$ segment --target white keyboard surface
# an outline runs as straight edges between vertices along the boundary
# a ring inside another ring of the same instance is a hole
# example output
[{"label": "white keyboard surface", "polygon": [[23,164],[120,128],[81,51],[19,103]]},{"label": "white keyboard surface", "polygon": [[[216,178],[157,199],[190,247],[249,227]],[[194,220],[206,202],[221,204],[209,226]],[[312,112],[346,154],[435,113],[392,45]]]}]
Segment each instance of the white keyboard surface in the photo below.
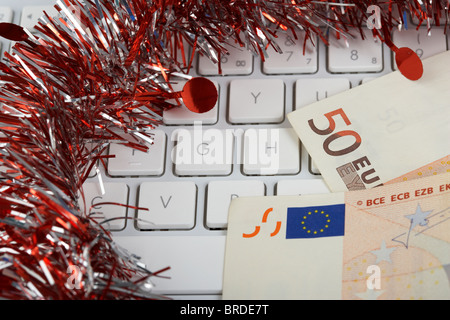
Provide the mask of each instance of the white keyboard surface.
[{"label": "white keyboard surface", "polygon": [[[172,279],[158,278],[154,280],[155,292],[178,298],[220,298],[227,223],[227,210],[231,199],[241,196],[276,195],[294,195],[329,192],[316,167],[287,122],[286,114],[311,103],[359,85],[364,81],[392,72],[395,68],[389,48],[366,33],[367,39],[338,40],[331,38],[331,46],[327,47],[314,37],[314,44],[308,42],[303,55],[303,33],[299,32],[297,41],[281,35],[278,43],[283,53],[276,53],[273,48],[269,49],[270,57],[264,62],[238,46],[228,46],[230,55],[221,55],[222,75],[218,75],[218,67],[202,56],[195,58],[193,75],[205,75],[215,83],[219,93],[217,105],[206,114],[195,114],[187,110],[184,106],[164,112],[164,125],[155,130],[155,142],[147,153],[116,145],[110,145],[109,153],[117,156],[107,161],[107,168],[100,168],[105,190],[103,195],[98,183],[98,176],[91,177],[85,185],[88,207],[92,207],[93,216],[111,230],[116,241],[128,250],[141,256],[150,269],[155,271],[170,266],[170,270],[161,275]],[[409,31],[394,31],[394,42],[398,47],[409,46],[423,58],[448,49],[449,41],[442,28],[434,27],[429,37],[425,28],[414,32],[411,24]],[[51,15],[53,1],[37,0],[10,1],[0,0],[0,21],[10,21],[23,25],[31,30],[44,8]],[[148,209],[135,209],[109,204],[112,202]],[[10,43],[2,39],[2,51],[10,49]],[[184,82],[180,81],[176,88],[182,88]]]}]

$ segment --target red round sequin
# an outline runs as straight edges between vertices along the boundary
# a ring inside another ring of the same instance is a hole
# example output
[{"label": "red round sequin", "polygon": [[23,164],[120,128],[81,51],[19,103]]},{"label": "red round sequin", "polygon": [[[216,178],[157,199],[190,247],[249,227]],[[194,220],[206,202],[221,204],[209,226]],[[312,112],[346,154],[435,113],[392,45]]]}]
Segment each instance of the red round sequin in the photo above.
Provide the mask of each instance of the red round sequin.
[{"label": "red round sequin", "polygon": [[183,91],[181,92],[181,96],[186,107],[193,112],[198,113],[204,113],[212,109],[215,105],[217,101],[218,95],[217,90],[213,82],[208,79],[201,77],[196,77],[188,81],[183,88]]},{"label": "red round sequin", "polygon": [[420,79],[423,73],[423,67],[422,62],[416,53],[411,49],[407,47],[403,47],[395,50],[395,60],[398,68],[401,73],[407,78],[411,80],[416,80]]}]

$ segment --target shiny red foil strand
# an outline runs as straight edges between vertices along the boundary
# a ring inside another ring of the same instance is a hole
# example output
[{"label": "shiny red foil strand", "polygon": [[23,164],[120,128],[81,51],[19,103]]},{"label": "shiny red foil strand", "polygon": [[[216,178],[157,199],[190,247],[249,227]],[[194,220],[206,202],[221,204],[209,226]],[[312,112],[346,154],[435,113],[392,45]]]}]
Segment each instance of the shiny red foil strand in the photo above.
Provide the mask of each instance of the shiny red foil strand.
[{"label": "shiny red foil strand", "polygon": [[[136,257],[126,253],[112,241],[110,235],[79,206],[78,201],[84,180],[95,163],[103,163],[105,148],[110,141],[147,151],[145,137],[152,138],[147,130],[160,125],[163,109],[177,107],[167,101],[179,95],[171,90],[172,83],[180,80],[176,74],[186,73],[192,67],[193,51],[208,57],[220,67],[220,57],[227,54],[224,43],[230,43],[248,49],[263,58],[268,45],[279,51],[276,41],[278,32],[289,32],[295,37],[298,29],[306,31],[305,44],[314,33],[326,44],[329,30],[337,36],[355,37],[364,26],[368,6],[372,4],[383,6],[380,30],[373,30],[374,36],[386,42],[390,39],[390,31],[402,18],[393,19],[394,14],[406,12],[418,18],[420,24],[428,24],[429,19],[449,15],[444,1],[420,4],[416,1],[208,1],[165,1],[123,0],[118,7],[113,1],[85,1],[84,7],[76,0],[63,0],[61,5],[73,15],[69,17],[61,7],[55,6],[60,13],[57,17],[46,16],[36,27],[37,33],[32,36],[19,27],[10,24],[0,25],[0,34],[20,41],[13,48],[14,55],[5,54],[7,61],[0,64],[0,79],[4,82],[0,90],[0,101],[3,105],[0,115],[1,132],[0,142],[6,144],[0,156],[0,165],[6,168],[0,181],[0,296],[9,299],[88,299],[159,298],[150,292],[147,280],[161,271],[148,271]],[[79,290],[68,287],[67,267],[79,266],[82,280]],[[328,27],[325,33],[319,24]]]},{"label": "shiny red foil strand", "polygon": [[27,35],[22,27],[11,23],[1,22],[0,25],[0,33],[1,35],[9,40],[14,41],[23,41],[28,39],[28,35]]},{"label": "shiny red foil strand", "polygon": [[[9,127],[1,126],[8,146],[2,159],[4,164],[13,166],[5,175],[2,206],[1,239],[14,239],[6,242],[14,257],[14,264],[2,271],[1,278],[7,283],[23,289],[16,292],[13,287],[0,293],[9,298],[59,299],[64,298],[115,298],[124,296],[130,298],[151,298],[156,296],[138,290],[138,286],[133,287],[133,282],[126,283],[129,290],[115,291],[113,284],[122,279],[131,281],[131,275],[143,274],[142,278],[148,279],[152,273],[138,269],[132,265],[128,267],[122,257],[107,247],[102,248],[112,257],[108,259],[93,251],[88,261],[98,269],[95,273],[104,273],[103,277],[97,276],[94,284],[85,284],[82,288],[90,288],[90,292],[79,293],[64,287],[68,277],[65,268],[70,265],[80,265],[82,252],[96,241],[98,246],[105,241],[95,240],[108,234],[87,217],[82,220],[83,212],[79,212],[76,201],[80,187],[87,174],[86,168],[101,158],[101,145],[108,141],[121,141],[145,150],[147,147],[135,139],[131,140],[119,132],[113,132],[118,128],[127,133],[152,127],[161,122],[160,117],[163,107],[171,107],[164,98],[136,101],[134,97],[136,93],[153,91],[165,94],[164,84],[153,79],[139,84],[140,77],[133,65],[129,79],[123,79],[127,72],[119,65],[111,69],[115,75],[105,73],[101,56],[91,52],[91,58],[86,59],[84,51],[90,47],[84,38],[77,42],[64,29],[51,33],[57,27],[51,20],[52,28],[40,26],[47,40],[29,41],[15,45],[16,56],[6,55],[10,63],[1,65],[3,73],[2,80],[7,81],[2,91],[2,99],[12,113],[2,113],[1,120]],[[37,248],[48,248],[51,259],[43,263],[36,258]],[[64,227],[64,241],[60,240],[49,232],[53,227]],[[36,218],[23,219],[19,214],[15,199],[27,203],[23,215]],[[30,231],[32,242],[27,242],[28,237],[18,237],[22,229]],[[61,249],[56,243],[65,243],[73,251]],[[38,190],[46,190],[53,193],[54,197],[48,197],[46,193]],[[20,185],[35,185],[35,188],[19,188]],[[158,76],[158,72],[152,71],[145,76]],[[97,142],[97,146],[92,149],[85,146]],[[47,279],[43,267],[52,276]],[[34,255],[34,260],[28,253],[29,248]],[[66,46],[57,46],[62,41]],[[143,131],[140,135],[149,135]],[[71,257],[77,258],[71,263]],[[58,280],[58,273],[63,277]],[[12,175],[13,170],[19,174]]]}]

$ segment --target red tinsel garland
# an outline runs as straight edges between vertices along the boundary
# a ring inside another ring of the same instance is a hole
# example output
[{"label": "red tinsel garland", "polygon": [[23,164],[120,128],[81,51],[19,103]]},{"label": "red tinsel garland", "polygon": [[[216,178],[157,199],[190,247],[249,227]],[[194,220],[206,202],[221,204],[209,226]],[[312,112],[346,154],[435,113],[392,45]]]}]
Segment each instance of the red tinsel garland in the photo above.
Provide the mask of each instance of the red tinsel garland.
[{"label": "red tinsel garland", "polygon": [[[394,26],[404,24],[403,15],[408,14],[431,27],[430,21],[448,17],[448,1],[308,1],[286,0],[264,1],[213,1],[85,0],[83,5],[79,0],[62,0],[56,7],[60,14],[56,17],[44,16],[36,27],[38,33],[33,34],[15,25],[0,22],[0,34],[17,42],[12,55],[5,53],[7,61],[0,63],[0,101],[3,105],[0,115],[1,168],[0,193],[0,297],[10,299],[91,299],[160,298],[152,294],[149,279],[160,273],[150,271],[133,255],[116,246],[109,233],[89,217],[89,208],[80,207],[78,201],[82,194],[82,185],[95,163],[104,161],[103,152],[109,142],[116,141],[140,150],[147,150],[145,142],[152,142],[151,129],[160,124],[163,109],[177,107],[168,100],[187,96],[172,91],[171,84],[181,78],[187,78],[191,65],[189,50],[205,55],[220,66],[220,56],[226,54],[225,41],[247,48],[263,59],[269,45],[279,50],[276,41],[278,32],[296,33],[300,29],[306,31],[305,41],[314,34],[327,43],[327,33],[331,32],[340,37],[358,36],[353,30],[361,31],[372,12],[367,8],[371,5],[380,5],[380,29],[373,28],[373,37],[379,37],[395,51],[390,35]],[[70,282],[67,277],[72,270],[77,270]],[[193,97],[193,109],[199,107]],[[79,290],[72,290],[75,283]]]}]

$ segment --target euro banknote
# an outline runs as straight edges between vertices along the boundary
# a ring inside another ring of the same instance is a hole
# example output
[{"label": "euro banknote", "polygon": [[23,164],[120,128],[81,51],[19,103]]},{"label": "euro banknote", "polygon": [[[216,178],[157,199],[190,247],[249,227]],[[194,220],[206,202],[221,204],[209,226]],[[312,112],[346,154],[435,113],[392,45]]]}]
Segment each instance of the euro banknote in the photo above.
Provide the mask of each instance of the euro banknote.
[{"label": "euro banknote", "polygon": [[368,299],[450,299],[450,172],[409,181],[396,183],[365,190],[295,196],[240,197],[232,200],[229,211],[224,270],[223,299]]},{"label": "euro banknote", "polygon": [[426,175],[450,171],[450,142],[450,91],[448,87],[450,80],[450,50],[424,60],[424,72],[422,78],[416,81],[409,81],[397,71],[373,80],[344,92],[312,104],[288,114],[288,118],[300,139],[312,158],[332,192],[341,191],[367,189],[387,183],[407,180]]}]

